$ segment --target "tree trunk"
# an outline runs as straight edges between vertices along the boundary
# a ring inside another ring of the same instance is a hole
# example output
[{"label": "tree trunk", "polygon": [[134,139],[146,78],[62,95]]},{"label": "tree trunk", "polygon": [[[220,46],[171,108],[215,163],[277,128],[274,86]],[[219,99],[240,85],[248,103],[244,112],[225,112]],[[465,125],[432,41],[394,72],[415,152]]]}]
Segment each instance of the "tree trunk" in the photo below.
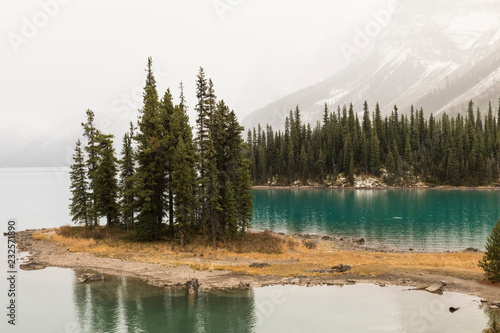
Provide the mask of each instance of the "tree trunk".
[{"label": "tree trunk", "polygon": [[[174,202],[173,193],[171,189],[169,191],[169,230],[172,237],[174,236]],[[170,173],[169,176],[169,184],[172,184],[172,177]]]},{"label": "tree trunk", "polygon": [[216,247],[216,234],[215,223],[215,219],[213,215],[213,209],[211,209],[211,219],[212,239],[214,250]]},{"label": "tree trunk", "polygon": [[182,229],[181,227],[180,232],[180,244],[182,248],[184,245],[185,233],[186,233],[183,227]]}]

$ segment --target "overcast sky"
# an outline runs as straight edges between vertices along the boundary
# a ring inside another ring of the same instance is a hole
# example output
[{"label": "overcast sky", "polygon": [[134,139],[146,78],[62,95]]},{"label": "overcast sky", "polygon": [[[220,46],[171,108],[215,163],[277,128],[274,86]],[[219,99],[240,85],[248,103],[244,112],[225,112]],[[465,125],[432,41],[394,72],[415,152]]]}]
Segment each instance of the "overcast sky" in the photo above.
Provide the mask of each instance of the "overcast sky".
[{"label": "overcast sky", "polygon": [[148,56],[152,56],[160,95],[169,87],[177,99],[179,81],[184,81],[191,117],[193,117],[195,79],[199,66],[203,66],[207,75],[213,79],[218,97],[223,99],[240,117],[285,95],[327,78],[347,64],[338,45],[352,40],[356,29],[369,20],[372,11],[387,8],[389,0],[310,0],[306,1],[232,0],[145,1],[121,0],[32,0],[14,1],[2,1],[0,8],[0,85],[1,130],[14,129],[31,134],[46,131],[71,118],[79,117],[83,120],[85,110],[91,107],[97,114],[109,112],[135,120],[145,74],[144,70]]}]

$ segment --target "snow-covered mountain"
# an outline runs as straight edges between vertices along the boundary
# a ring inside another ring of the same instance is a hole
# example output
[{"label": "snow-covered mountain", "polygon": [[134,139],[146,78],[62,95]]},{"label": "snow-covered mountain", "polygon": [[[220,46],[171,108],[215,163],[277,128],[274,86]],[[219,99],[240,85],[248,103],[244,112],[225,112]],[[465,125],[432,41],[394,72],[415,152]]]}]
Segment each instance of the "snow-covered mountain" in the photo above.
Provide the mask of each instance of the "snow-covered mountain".
[{"label": "snow-covered mountain", "polygon": [[[298,105],[302,112],[304,121],[315,122],[321,118],[325,102],[332,111],[339,105],[353,103],[356,111],[362,111],[362,104],[366,99],[372,111],[377,101],[385,114],[389,113],[396,104],[401,112],[408,112],[411,105],[424,109],[425,114],[456,113],[464,110],[470,98],[484,111],[491,99],[496,110],[500,93],[500,2],[495,0],[438,0],[409,0],[401,2],[386,25],[379,24],[380,30],[372,39],[370,50],[350,63],[346,68],[320,83],[301,90],[272,103],[248,115],[243,122],[246,128],[268,123],[277,128],[281,128],[288,113]],[[377,22],[374,17],[374,22],[367,22],[367,29]],[[355,40],[350,44],[357,46]]]}]

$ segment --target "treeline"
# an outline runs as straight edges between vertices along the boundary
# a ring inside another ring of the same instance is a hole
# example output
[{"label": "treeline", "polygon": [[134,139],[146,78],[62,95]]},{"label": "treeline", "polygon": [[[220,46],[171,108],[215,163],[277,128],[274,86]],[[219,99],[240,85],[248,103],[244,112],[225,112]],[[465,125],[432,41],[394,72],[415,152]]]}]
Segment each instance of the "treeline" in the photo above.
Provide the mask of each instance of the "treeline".
[{"label": "treeline", "polygon": [[383,178],[388,185],[406,186],[421,181],[432,184],[439,184],[476,186],[491,184],[498,181],[500,162],[500,106],[496,117],[493,116],[491,102],[486,115],[482,117],[479,108],[475,109],[471,100],[466,116],[459,115],[455,118],[444,114],[438,119],[432,115],[426,120],[422,109],[415,111],[412,105],[409,115],[399,115],[396,105],[389,116],[382,118],[378,102],[372,113],[365,101],[361,120],[353,109],[352,104],[331,112],[325,103],[323,120],[314,126],[304,124],[298,107],[285,118],[284,131],[275,132],[269,124],[264,130],[260,126],[248,131],[247,141],[250,147],[247,153],[251,163],[251,173],[253,184],[263,184],[289,185],[299,182],[303,184],[312,183],[323,183],[332,184],[342,175],[353,185],[355,175],[371,175]]},{"label": "treeline", "polygon": [[116,158],[113,146],[113,136],[103,134],[96,127],[92,110],[87,111],[87,121],[82,123],[84,136],[87,142],[85,146],[78,139],[70,172],[72,197],[70,207],[74,222],[83,224],[90,228],[99,224],[99,218],[106,217],[107,227],[119,225],[136,231],[138,239],[148,241],[159,240],[166,236],[178,236],[182,245],[190,234],[200,234],[211,239],[215,247],[217,240],[230,239],[248,230],[252,215],[252,201],[249,162],[244,156],[245,147],[240,133],[244,130],[239,124],[233,111],[222,101],[217,101],[212,81],[205,78],[204,70],[200,68],[197,78],[196,131],[194,139],[187,115],[182,83],[179,104],[175,105],[169,89],[160,100],[157,92],[156,83],[152,69],[152,59],[148,58],[147,75],[143,95],[143,106],[139,113],[137,127],[131,123],[130,132],[124,135],[120,159]]}]

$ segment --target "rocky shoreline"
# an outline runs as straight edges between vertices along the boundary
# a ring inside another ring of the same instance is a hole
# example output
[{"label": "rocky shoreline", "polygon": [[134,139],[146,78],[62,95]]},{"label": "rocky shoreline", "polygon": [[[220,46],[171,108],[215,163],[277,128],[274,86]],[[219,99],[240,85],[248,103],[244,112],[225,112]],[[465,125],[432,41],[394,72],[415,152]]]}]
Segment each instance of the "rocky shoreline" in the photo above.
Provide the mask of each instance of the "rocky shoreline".
[{"label": "rocky shoreline", "polygon": [[[247,274],[226,270],[214,270],[194,269],[187,265],[169,266],[158,264],[104,257],[89,252],[72,252],[60,246],[56,242],[30,238],[35,230],[17,232],[16,240],[20,252],[29,252],[30,256],[22,269],[42,269],[48,266],[74,269],[78,272],[90,274],[95,273],[139,278],[152,285],[162,287],[174,286],[186,288],[191,291],[193,285],[202,290],[226,290],[238,288],[259,287],[275,285],[298,285],[302,286],[335,285],[346,285],[358,283],[371,283],[383,287],[389,285],[405,286],[417,290],[441,293],[445,291],[457,292],[480,297],[494,309],[500,307],[500,285],[494,285],[488,282],[456,277],[440,274],[426,274],[410,272],[389,271],[382,274],[360,275],[353,273],[350,266],[346,263],[316,272],[312,271],[308,273],[318,273],[318,275],[299,275],[287,277],[261,274]],[[346,239],[322,235],[301,234],[297,236],[319,242],[334,242],[345,251],[363,251],[370,253],[384,251],[391,253],[410,253],[410,250],[396,250],[385,246],[381,248],[371,246],[363,239],[350,238]],[[254,260],[247,263],[258,268],[274,265],[276,260]],[[226,258],[229,261],[239,259]],[[48,229],[44,232],[53,232]]]}]

